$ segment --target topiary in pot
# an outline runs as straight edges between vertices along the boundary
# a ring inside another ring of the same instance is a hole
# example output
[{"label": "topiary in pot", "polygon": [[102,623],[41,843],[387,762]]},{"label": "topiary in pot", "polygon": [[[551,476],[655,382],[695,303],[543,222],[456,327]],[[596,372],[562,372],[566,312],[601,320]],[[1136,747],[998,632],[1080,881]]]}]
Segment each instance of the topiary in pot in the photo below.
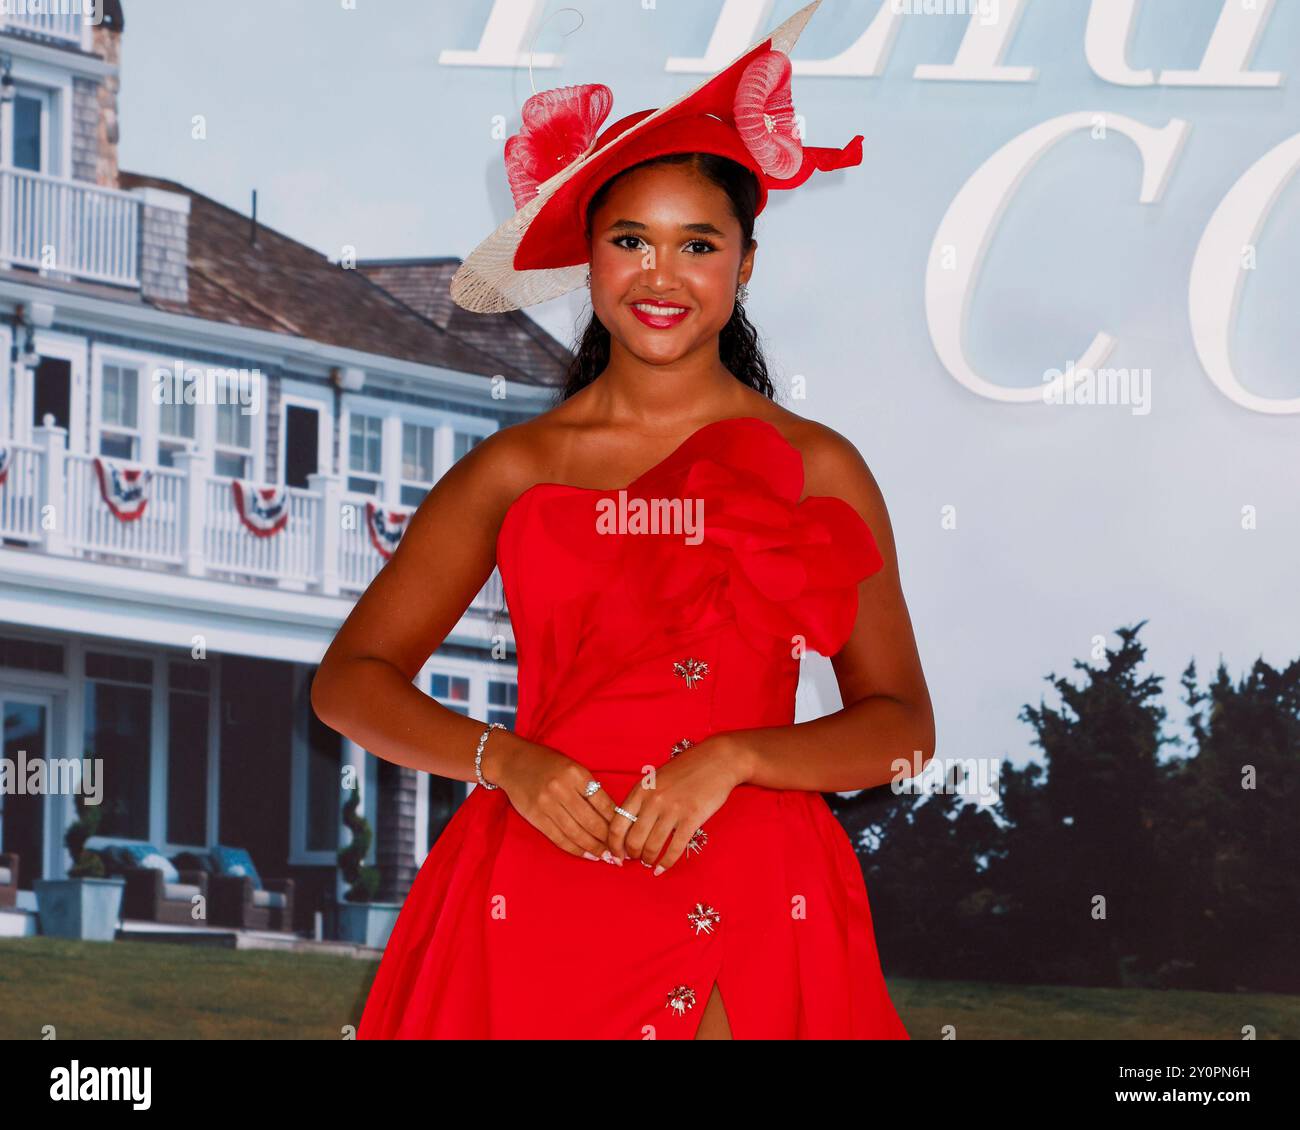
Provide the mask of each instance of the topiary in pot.
[{"label": "topiary in pot", "polygon": [[360,903],[372,902],[380,880],[379,870],[364,863],[372,840],[372,833],[368,821],[358,813],[360,794],[358,789],[354,789],[343,808],[343,820],[351,835],[351,842],[337,853],[339,866],[344,878],[350,885],[344,896],[345,901]]},{"label": "topiary in pot", "polygon": [[86,850],[84,846],[88,839],[95,835],[103,816],[102,805],[89,805],[84,794],[79,794],[77,800],[78,819],[66,830],[64,842],[74,862],[68,873],[68,878],[103,878],[106,873],[103,858],[98,851]]}]

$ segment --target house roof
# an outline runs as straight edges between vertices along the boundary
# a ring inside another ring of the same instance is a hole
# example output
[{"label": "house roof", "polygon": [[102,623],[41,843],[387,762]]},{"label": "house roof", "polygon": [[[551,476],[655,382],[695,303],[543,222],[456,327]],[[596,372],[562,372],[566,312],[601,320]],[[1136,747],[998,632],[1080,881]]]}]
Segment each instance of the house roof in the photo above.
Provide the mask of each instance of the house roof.
[{"label": "house roof", "polygon": [[495,325],[474,326],[462,336],[370,277],[370,270],[344,269],[315,250],[259,222],[254,244],[251,218],[175,181],[123,171],[119,178],[121,188],[152,187],[190,197],[188,303],[149,298],[146,303],[170,312],[289,335],[406,361],[541,386],[561,384],[571,354],[528,317],[466,315]]},{"label": "house roof", "polygon": [[451,280],[463,260],[453,257],[409,258],[359,261],[356,267],[372,280],[451,335],[477,349],[492,353],[508,348],[512,359],[523,365],[545,371],[557,363],[566,369],[573,355],[568,349],[522,311],[485,315],[464,310],[452,301],[449,288]]}]

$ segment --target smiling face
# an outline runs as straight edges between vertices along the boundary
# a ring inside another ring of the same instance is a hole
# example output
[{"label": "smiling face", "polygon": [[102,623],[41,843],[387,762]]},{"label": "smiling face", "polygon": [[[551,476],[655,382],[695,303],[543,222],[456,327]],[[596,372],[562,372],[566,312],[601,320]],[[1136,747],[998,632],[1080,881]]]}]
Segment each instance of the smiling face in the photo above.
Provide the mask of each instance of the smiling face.
[{"label": "smiling face", "polygon": [[717,338],[732,317],[738,286],[751,278],[756,242],[746,246],[742,227],[726,190],[688,164],[656,164],[630,172],[615,181],[591,215],[591,298],[593,311],[618,345],[647,364],[666,365],[702,351],[718,356]]}]

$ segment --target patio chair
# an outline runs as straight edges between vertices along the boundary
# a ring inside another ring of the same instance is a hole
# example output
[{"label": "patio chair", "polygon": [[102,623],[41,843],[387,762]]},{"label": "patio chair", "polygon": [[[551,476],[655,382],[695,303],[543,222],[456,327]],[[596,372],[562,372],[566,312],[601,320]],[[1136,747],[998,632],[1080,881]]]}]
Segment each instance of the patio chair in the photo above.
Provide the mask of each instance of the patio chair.
[{"label": "patio chair", "polygon": [[[215,844],[204,856],[210,893],[209,910],[213,924],[244,929],[293,932],[294,879],[289,878],[261,878],[247,849]],[[201,865],[201,857],[187,853],[182,860],[197,866]]]},{"label": "patio chair", "polygon": [[106,872],[111,876],[120,876],[126,880],[121,913],[123,918],[190,926],[205,926],[207,921],[193,917],[194,897],[201,894],[209,903],[208,876],[200,869],[179,870],[152,843],[111,844],[97,849],[90,840],[86,846],[99,851],[104,860]]},{"label": "patio chair", "polygon": [[0,907],[11,906],[16,906],[19,877],[19,855],[15,853],[2,853],[0,857]]}]

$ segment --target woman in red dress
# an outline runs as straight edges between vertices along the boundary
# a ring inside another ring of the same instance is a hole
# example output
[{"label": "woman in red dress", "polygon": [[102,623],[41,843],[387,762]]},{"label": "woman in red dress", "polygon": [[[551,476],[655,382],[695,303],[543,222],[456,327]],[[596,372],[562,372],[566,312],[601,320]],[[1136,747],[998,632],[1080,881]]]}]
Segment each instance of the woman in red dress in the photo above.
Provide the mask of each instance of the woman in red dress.
[{"label": "woman in red dress", "polygon": [[[754,220],[772,189],[794,189],[814,173],[860,163],[861,137],[842,150],[804,148],[793,126],[788,54],[816,3],[691,94],[661,110],[626,117],[597,138],[612,98],[604,86],[571,87],[534,96],[506,156],[520,211],[464,263],[452,292],[468,310],[515,309],[589,282],[593,315],[558,407],[490,436],[445,474],[414,515],[397,551],[357,604],[325,656],[312,688],[316,713],[380,758],[475,784],[424,861],[393,929],[358,1027],[357,1038],[908,1039],[882,978],[864,879],[851,843],[820,794],[874,787],[891,780],[895,759],[933,756],[933,715],[901,588],[888,514],[871,472],[846,438],[779,407],[741,301],[755,266]],[[498,566],[518,649],[518,713],[514,732],[455,714],[410,682]],[[793,724],[800,657],[807,648],[831,657],[845,707],[818,720]]]}]

